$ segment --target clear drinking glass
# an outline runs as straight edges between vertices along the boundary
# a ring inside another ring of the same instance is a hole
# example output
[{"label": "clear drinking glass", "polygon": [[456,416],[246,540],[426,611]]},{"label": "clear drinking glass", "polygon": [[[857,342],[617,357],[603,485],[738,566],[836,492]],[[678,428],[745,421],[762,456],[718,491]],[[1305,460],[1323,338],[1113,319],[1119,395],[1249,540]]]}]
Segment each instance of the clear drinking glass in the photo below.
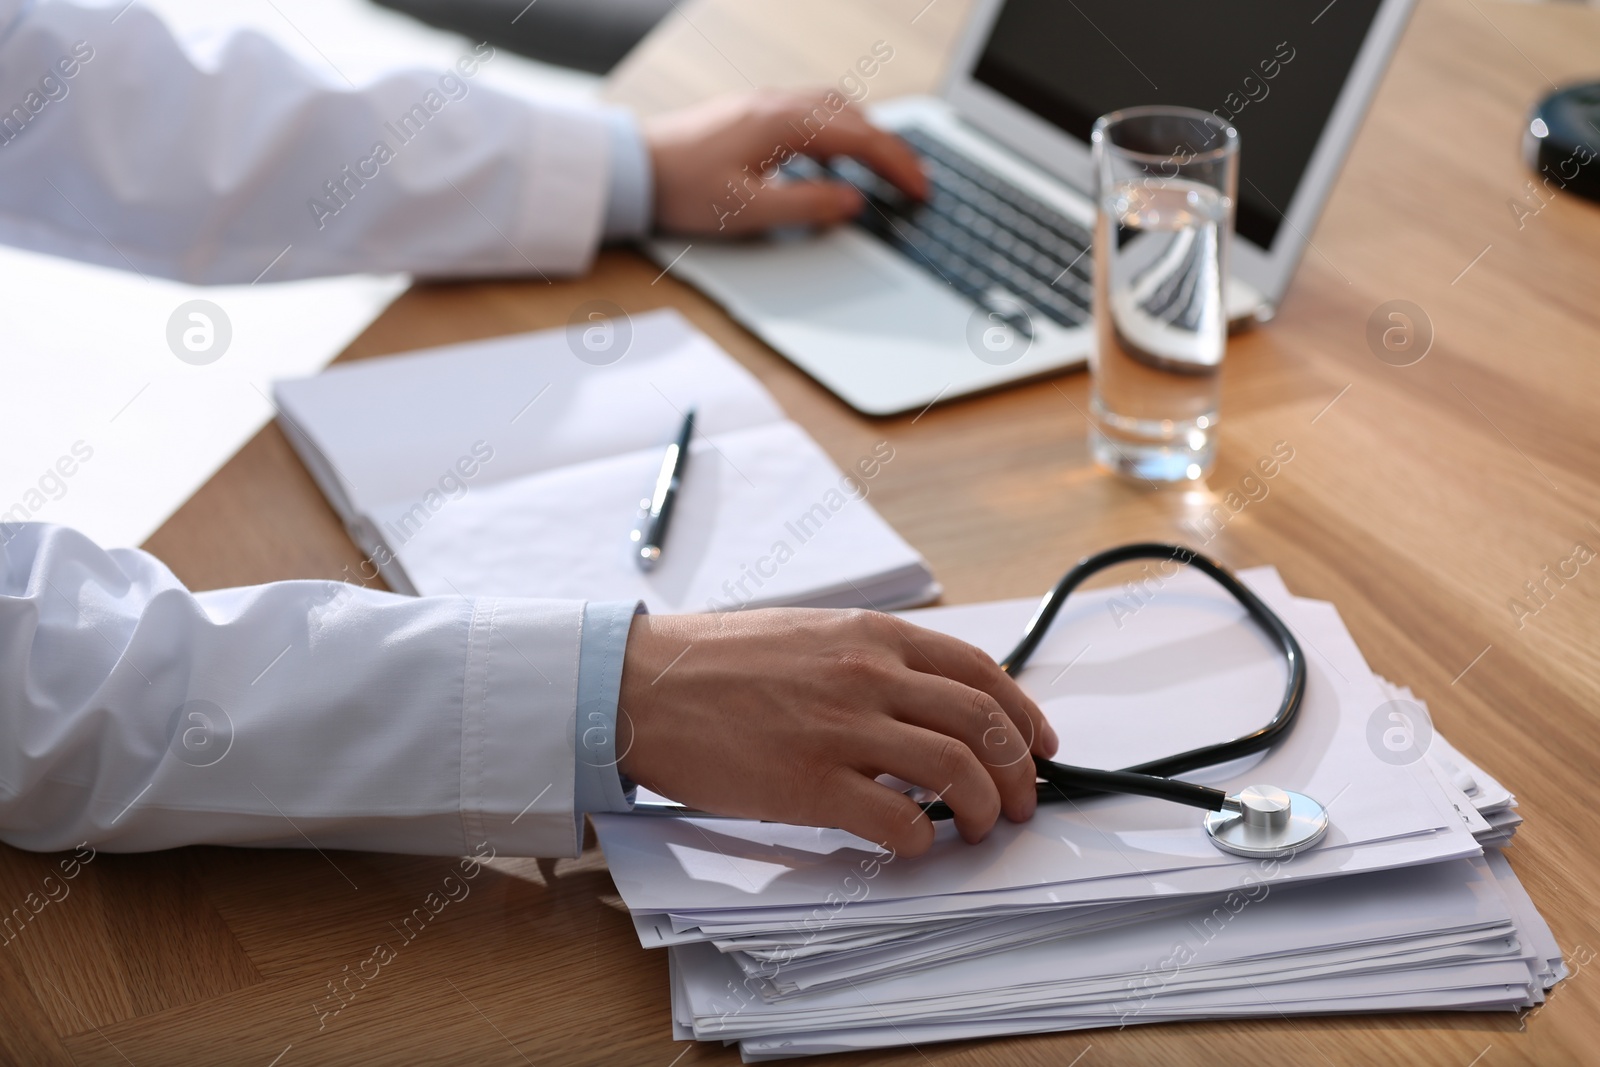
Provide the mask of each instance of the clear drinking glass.
[{"label": "clear drinking glass", "polygon": [[1238,135],[1234,128],[1211,113],[1187,108],[1151,106],[1116,111],[1095,121],[1092,134],[1098,208],[1094,242],[1094,317],[1097,343],[1091,355],[1090,446],[1096,461],[1115,472],[1147,481],[1176,482],[1201,478],[1212,468],[1228,319],[1224,298],[1237,183]]}]

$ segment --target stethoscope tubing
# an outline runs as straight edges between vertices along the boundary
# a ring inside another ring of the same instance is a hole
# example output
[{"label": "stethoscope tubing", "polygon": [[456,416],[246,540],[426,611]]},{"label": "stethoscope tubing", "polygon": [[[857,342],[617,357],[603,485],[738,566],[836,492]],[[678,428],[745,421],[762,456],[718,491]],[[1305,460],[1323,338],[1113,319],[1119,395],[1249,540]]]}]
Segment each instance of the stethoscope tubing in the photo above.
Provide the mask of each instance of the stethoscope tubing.
[{"label": "stethoscope tubing", "polygon": [[[1015,677],[1035,651],[1073,591],[1091,576],[1112,566],[1143,559],[1167,560],[1198,568],[1229,592],[1278,646],[1289,671],[1283,697],[1273,718],[1263,727],[1233,739],[1118,770],[1086,768],[1034,757],[1039,803],[1050,803],[1108,793],[1125,793],[1152,797],[1212,811],[1223,810],[1226,792],[1173,778],[1190,771],[1229,762],[1267,749],[1294,723],[1307,686],[1304,653],[1288,625],[1225,566],[1186,546],[1143,541],[1115,547],[1080,559],[1042,600],[1015,648],[1000,662],[1001,669]],[[920,805],[931,820],[953,819],[955,813],[941,800]]]}]

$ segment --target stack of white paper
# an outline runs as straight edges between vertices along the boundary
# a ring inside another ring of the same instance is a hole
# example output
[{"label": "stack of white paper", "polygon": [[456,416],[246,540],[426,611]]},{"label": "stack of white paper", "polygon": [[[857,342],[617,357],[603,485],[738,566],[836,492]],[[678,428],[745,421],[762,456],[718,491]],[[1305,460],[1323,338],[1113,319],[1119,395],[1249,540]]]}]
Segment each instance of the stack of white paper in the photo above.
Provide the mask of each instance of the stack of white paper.
[{"label": "stack of white paper", "polygon": [[[1414,1010],[1527,1009],[1566,973],[1556,942],[1500,852],[1518,823],[1511,794],[1431,730],[1420,700],[1372,674],[1332,605],[1292,597],[1273,569],[1243,575],[1294,630],[1308,657],[1308,687],[1298,723],[1272,750],[1188,778],[1231,790],[1262,781],[1309,794],[1327,805],[1333,825],[1319,845],[1286,860],[1247,860],[1214,849],[1193,809],[1147,798],[1111,796],[1045,805],[1027,825],[1001,824],[984,844],[968,846],[945,824],[925,857],[896,857],[841,831],[716,819],[637,815],[595,817],[601,844],[644,946],[668,948],[675,1036],[738,1043],[748,1060],[977,1037],[1186,1019]],[[1262,725],[1280,700],[1284,668],[1275,650],[1228,596],[1195,573],[1136,588],[1078,594],[1021,675],[1063,740],[1060,759],[1114,768],[1230,738]],[[909,617],[1003,656],[1035,605],[1027,600],[909,612]]]},{"label": "stack of white paper", "polygon": [[[314,378],[280,382],[275,389],[284,430],[351,534],[392,588],[410,594],[644,600],[657,612],[700,612],[776,605],[893,607],[925,602],[939,593],[925,562],[866,500],[895,454],[887,440],[867,448],[842,471],[742,367],[673,311],[659,311],[590,327],[553,330],[338,366]],[[665,450],[693,407],[697,430],[661,560],[649,574],[639,570],[629,534],[657,478]],[[596,353],[584,347],[593,330],[614,347]]]}]

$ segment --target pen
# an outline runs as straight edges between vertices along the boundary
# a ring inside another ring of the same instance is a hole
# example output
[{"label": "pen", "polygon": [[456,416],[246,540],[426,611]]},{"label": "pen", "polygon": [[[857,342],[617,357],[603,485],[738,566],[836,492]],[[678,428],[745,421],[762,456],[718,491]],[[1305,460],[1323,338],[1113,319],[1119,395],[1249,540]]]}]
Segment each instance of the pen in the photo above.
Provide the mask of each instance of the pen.
[{"label": "pen", "polygon": [[639,545],[636,561],[642,571],[651,571],[661,557],[663,543],[688,460],[689,446],[695,421],[695,410],[691,408],[687,413],[676,441],[667,447],[651,498],[641,501],[641,515],[629,539]]}]

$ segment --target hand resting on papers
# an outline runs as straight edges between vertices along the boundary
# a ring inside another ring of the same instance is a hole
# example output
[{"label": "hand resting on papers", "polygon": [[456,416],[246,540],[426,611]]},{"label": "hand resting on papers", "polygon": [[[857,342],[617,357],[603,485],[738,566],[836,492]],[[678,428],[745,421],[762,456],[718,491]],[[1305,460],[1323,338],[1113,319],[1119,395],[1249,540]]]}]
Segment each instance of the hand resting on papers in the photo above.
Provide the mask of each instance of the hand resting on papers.
[{"label": "hand resting on papers", "polygon": [[984,839],[1001,813],[1018,822],[1031,818],[1036,804],[1031,754],[1050,757],[1058,741],[1038,706],[984,652],[961,641],[876,612],[772,608],[725,615],[636,616],[626,646],[616,733],[620,769],[630,780],[687,805],[719,814],[841,828],[905,855],[919,855],[932,845],[935,827],[906,795],[873,780],[885,773],[937,792],[954,810],[959,831],[969,843]]}]

